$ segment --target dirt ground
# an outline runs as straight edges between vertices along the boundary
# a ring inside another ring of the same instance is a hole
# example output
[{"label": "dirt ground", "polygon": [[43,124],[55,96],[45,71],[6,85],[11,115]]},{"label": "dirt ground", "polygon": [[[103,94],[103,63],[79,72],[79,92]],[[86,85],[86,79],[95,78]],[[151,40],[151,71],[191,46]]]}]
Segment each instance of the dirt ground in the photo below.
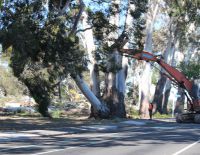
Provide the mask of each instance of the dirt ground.
[{"label": "dirt ground", "polygon": [[65,118],[51,119],[39,117],[29,117],[5,116],[0,116],[0,131],[10,131],[31,130],[35,130],[33,129],[41,130],[53,128],[77,126],[83,125],[96,124],[109,124],[113,122],[117,122],[119,120],[99,120],[89,119],[86,117],[69,118]]}]

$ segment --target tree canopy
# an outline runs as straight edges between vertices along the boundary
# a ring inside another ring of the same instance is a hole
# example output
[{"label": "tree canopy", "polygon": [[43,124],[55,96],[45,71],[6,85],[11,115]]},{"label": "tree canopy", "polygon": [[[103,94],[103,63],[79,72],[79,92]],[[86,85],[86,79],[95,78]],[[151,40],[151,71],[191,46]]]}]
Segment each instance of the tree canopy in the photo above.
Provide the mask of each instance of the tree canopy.
[{"label": "tree canopy", "polygon": [[[42,1],[15,1],[13,2],[7,2],[1,9],[2,14],[1,21],[0,41],[3,45],[3,49],[7,49],[8,47],[12,47],[11,66],[13,68],[14,74],[24,82],[30,89],[31,93],[37,102],[41,102],[41,108],[39,108],[40,112],[45,114],[46,108],[43,112],[43,107],[50,102],[50,95],[54,87],[57,82],[59,76],[65,76],[68,74],[74,74],[81,71],[84,67],[83,68],[84,58],[83,60],[84,52],[80,46],[78,38],[73,34],[71,28],[73,25],[68,21],[72,19],[72,14],[71,16],[59,14],[56,8],[52,11],[48,11]],[[43,97],[42,101],[39,100]]]}]

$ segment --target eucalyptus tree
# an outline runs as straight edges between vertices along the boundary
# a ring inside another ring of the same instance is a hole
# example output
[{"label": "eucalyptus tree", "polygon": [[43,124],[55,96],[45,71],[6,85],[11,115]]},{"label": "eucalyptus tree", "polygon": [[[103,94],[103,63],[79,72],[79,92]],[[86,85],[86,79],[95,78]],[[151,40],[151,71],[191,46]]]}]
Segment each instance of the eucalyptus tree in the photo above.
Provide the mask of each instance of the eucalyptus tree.
[{"label": "eucalyptus tree", "polygon": [[[145,63],[144,68],[144,70],[141,76],[140,86],[139,84],[139,86],[141,91],[140,94],[140,114],[142,118],[148,118],[149,116],[148,111],[150,98],[149,97],[150,93],[151,79],[151,67],[149,63]],[[144,51],[152,52],[153,50],[153,33],[156,16],[158,12],[159,5],[159,1],[149,1],[148,5],[149,5],[148,11],[146,15],[146,33],[144,47]]]},{"label": "eucalyptus tree", "polygon": [[[157,105],[157,109],[161,114],[164,113],[166,114],[167,112],[167,107],[168,99],[171,87],[171,81],[167,79],[167,77],[162,73],[166,72],[162,69],[161,68],[160,74],[160,78],[157,84],[153,101],[153,103]],[[177,41],[176,28],[177,30],[176,23],[176,19],[171,19],[168,24],[169,30],[168,28],[167,38],[167,42],[166,47],[164,51],[163,58],[165,62],[171,65],[174,65],[174,57],[177,44],[176,45]]]},{"label": "eucalyptus tree", "polygon": [[[5,49],[12,46],[11,65],[13,69],[15,76],[25,83],[29,89],[31,94],[39,105],[39,111],[44,116],[49,116],[47,107],[51,102],[51,98],[57,85],[59,84],[61,77],[66,77],[69,73],[76,82],[82,92],[92,105],[97,117],[106,118],[111,116],[124,117],[126,116],[124,101],[125,83],[127,68],[127,60],[120,55],[119,51],[127,41],[128,34],[132,34],[133,39],[130,42],[132,47],[142,47],[141,39],[144,26],[144,22],[141,18],[147,10],[147,1],[132,0],[127,2],[116,0],[112,0],[107,10],[99,10],[89,4],[86,9],[83,0],[62,0],[58,1],[52,0],[45,0],[39,1],[35,0],[19,1],[10,1],[3,2],[1,9],[1,21],[0,41]],[[85,82],[81,72],[86,69],[87,64],[85,55],[85,51],[89,52],[89,57],[93,67],[91,67],[92,82],[91,91]],[[100,93],[98,79],[98,69],[104,73],[105,81],[105,86]],[[99,4],[105,2],[102,7],[109,4],[108,1],[91,1],[88,2]],[[121,17],[124,7],[125,9],[125,17]],[[133,18],[132,23],[128,23],[128,18]],[[124,22],[121,26],[120,16]]]},{"label": "eucalyptus tree", "polygon": [[[84,13],[84,17],[82,21],[82,25],[86,31],[80,33],[83,37],[83,41],[88,52],[90,61],[91,88],[91,89],[97,98],[108,106],[110,110],[110,117],[124,117],[126,116],[124,99],[125,95],[125,88],[128,63],[128,58],[122,57],[119,51],[125,44],[126,48],[143,48],[141,41],[143,35],[142,32],[144,28],[144,19],[140,17],[142,17],[146,11],[147,7],[147,1],[123,1],[115,0],[110,3],[106,2],[97,4],[99,9],[88,10]],[[92,115],[98,116],[98,113],[92,112]],[[104,82],[100,81],[103,76]],[[101,73],[101,78],[99,78],[99,73]],[[104,84],[102,89],[102,83]]]}]

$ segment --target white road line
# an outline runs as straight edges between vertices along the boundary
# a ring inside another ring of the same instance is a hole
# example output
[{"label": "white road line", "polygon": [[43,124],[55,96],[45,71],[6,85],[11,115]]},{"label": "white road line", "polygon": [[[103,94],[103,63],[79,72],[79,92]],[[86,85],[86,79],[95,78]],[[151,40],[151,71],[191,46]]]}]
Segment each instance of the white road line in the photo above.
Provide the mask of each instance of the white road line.
[{"label": "white road line", "polygon": [[77,148],[75,147],[67,147],[69,148],[61,149],[56,149],[49,151],[39,153],[33,154],[30,155],[40,155],[50,153],[61,151],[71,149]]},{"label": "white road line", "polygon": [[191,144],[177,152],[171,155],[178,155],[187,150],[195,145],[200,142],[200,140],[197,141]]},{"label": "white road line", "polygon": [[118,133],[107,133],[105,134],[101,134],[94,136],[96,135],[91,136],[93,135],[87,137],[99,137],[110,136],[120,134]]}]

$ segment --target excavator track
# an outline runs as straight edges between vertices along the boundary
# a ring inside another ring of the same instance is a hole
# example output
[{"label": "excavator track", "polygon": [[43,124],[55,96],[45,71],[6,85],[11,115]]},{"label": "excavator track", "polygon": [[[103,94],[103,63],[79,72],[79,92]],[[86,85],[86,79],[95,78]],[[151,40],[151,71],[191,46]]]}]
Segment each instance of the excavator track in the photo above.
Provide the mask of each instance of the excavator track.
[{"label": "excavator track", "polygon": [[[176,122],[179,123],[194,123],[195,121],[195,115],[198,115],[194,113],[181,113],[183,114],[178,114],[176,117]],[[199,117],[199,122],[200,120],[200,115]]]},{"label": "excavator track", "polygon": [[195,114],[194,118],[194,122],[200,124],[200,114]]}]

